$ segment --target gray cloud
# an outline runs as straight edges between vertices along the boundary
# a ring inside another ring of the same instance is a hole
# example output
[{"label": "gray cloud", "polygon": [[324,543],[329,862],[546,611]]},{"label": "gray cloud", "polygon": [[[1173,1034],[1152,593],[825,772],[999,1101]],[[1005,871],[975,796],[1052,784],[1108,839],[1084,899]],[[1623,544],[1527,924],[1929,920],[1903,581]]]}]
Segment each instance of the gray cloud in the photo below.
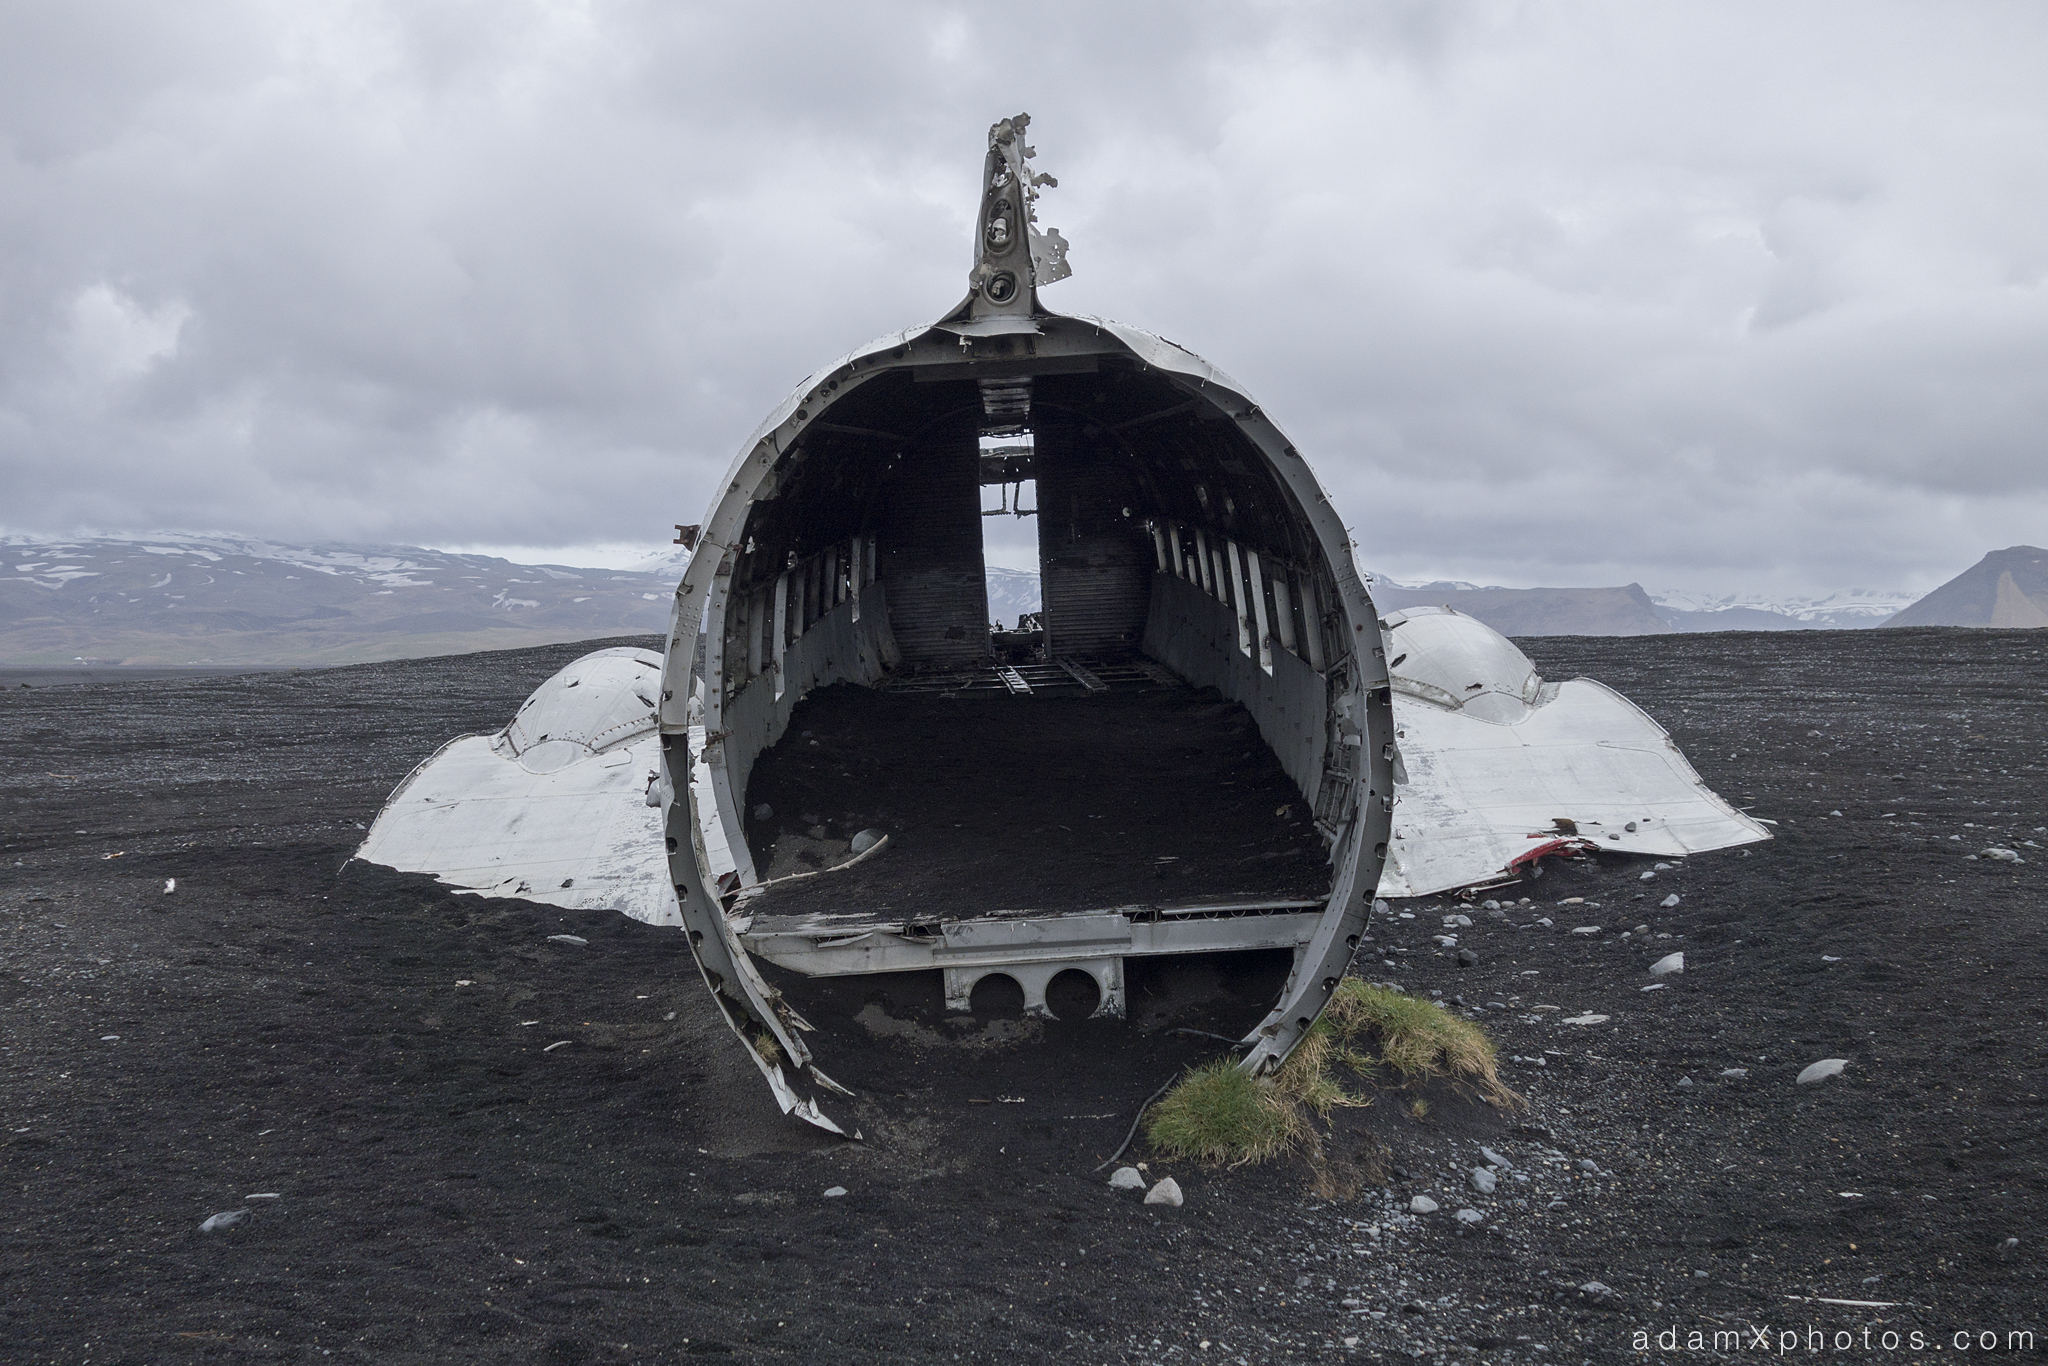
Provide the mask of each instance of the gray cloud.
[{"label": "gray cloud", "polygon": [[1074,243],[1075,276],[1045,301],[1162,330],[1239,376],[1309,453],[1377,569],[1508,583],[1627,581],[1702,588],[1931,586],[1996,546],[2043,537],[2048,456],[2048,17],[2031,5],[1194,6],[1168,25],[1154,6],[1037,6],[1024,33],[1006,12],[955,5],[781,7],[419,3],[302,7],[220,4],[14,7],[0,21],[0,453],[9,529],[220,527],[283,538],[557,546],[664,540],[667,523],[692,520],[757,418],[809,370],[874,335],[934,316],[962,293],[980,134],[996,116],[1029,108],[1043,164],[1062,179],[1044,212]]}]

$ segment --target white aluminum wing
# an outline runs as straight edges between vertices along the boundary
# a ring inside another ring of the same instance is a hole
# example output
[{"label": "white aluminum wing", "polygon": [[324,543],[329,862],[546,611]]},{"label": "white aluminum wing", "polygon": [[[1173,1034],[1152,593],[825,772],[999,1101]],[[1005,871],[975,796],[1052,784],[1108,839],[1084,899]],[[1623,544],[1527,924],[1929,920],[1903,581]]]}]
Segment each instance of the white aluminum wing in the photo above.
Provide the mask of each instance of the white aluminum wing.
[{"label": "white aluminum wing", "polygon": [[660,768],[654,699],[660,686],[661,655],[649,650],[610,649],[583,656],[540,685],[498,735],[458,737],[421,765],[391,795],[355,856],[402,871],[425,872],[462,891],[584,909],[612,909],[653,925],[682,924],[667,872],[661,805],[648,805],[649,786]]},{"label": "white aluminum wing", "polygon": [[1384,632],[1394,690],[1394,715],[1400,755],[1389,857],[1378,888],[1384,897],[1410,897],[1501,881],[1535,856],[1586,847],[1649,856],[1680,856],[1769,839],[1769,832],[1710,790],[1663,728],[1625,698],[1591,679],[1546,684],[1519,650],[1484,624],[1446,609],[1425,608],[1388,615]]}]

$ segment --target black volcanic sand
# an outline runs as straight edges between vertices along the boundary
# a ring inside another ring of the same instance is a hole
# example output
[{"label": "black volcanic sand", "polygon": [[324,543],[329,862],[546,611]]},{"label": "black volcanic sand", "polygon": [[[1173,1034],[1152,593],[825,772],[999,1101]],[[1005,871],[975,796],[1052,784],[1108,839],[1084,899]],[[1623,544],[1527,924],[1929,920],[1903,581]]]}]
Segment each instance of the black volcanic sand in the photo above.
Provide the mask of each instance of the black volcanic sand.
[{"label": "black volcanic sand", "polygon": [[1024,909],[1057,912],[1226,898],[1321,899],[1329,892],[1329,866],[1309,810],[1243,707],[1209,692],[1169,689],[1070,697],[896,695],[841,683],[801,700],[782,739],[754,764],[746,800],[748,842],[763,869],[778,838],[814,830],[844,839],[867,827],[888,832],[892,846],[883,855],[836,873],[779,886],[752,904],[764,915],[862,912],[895,918]]},{"label": "black volcanic sand", "polygon": [[[612,917],[448,895],[424,879],[341,865],[388,788],[451,734],[494,728],[574,647],[241,678],[11,691],[3,702],[4,1107],[0,1122],[0,1355],[19,1361],[564,1362],[732,1360],[1000,1362],[1374,1360],[1411,1353],[1489,1362],[1624,1361],[1637,1330],[1745,1334],[1851,1334],[1845,1356],[1940,1360],[1882,1335],[2043,1332],[2043,873],[2047,634],[1929,630],[1525,641],[1546,675],[1603,678],[1667,723],[1710,783],[1780,824],[1775,843],[1700,857],[1643,883],[1644,862],[1566,864],[1506,894],[1533,898],[1504,924],[1471,907],[1479,966],[1461,971],[1435,944],[1441,898],[1378,921],[1366,975],[1473,1001],[1499,1036],[1528,1111],[1504,1116],[1440,1093],[1420,1120],[1396,1092],[1344,1117],[1329,1155],[1391,1176],[1339,1201],[1316,1197],[1301,1163],[1229,1171],[1147,1159],[1188,1192],[1184,1209],[1141,1206],[1094,1175],[1144,1096],[1214,1042],[1109,1023],[1016,1027],[941,1046],[846,983],[821,997],[820,1061],[864,1091],[839,1109],[868,1139],[841,1144],[780,1119],[710,1008],[679,936]],[[1156,983],[1134,992],[1134,1011],[1229,1023],[1244,1001]],[[1489,1198],[1464,1183],[1482,1142],[1516,1166]],[[1793,1076],[1819,1057],[1847,1058],[1843,1076],[1803,1089]],[[1688,971],[1650,993],[1649,961],[1683,948]],[[202,1235],[203,1217],[248,1207],[239,1227]],[[2020,849],[2022,866],[1966,857],[1992,844]],[[1420,1219],[1393,1212],[1416,1193],[1445,1207]],[[1831,1305],[1791,1296],[1899,1302],[1889,1309]],[[1475,1232],[1450,1217],[1463,1204],[1486,1216]]]}]

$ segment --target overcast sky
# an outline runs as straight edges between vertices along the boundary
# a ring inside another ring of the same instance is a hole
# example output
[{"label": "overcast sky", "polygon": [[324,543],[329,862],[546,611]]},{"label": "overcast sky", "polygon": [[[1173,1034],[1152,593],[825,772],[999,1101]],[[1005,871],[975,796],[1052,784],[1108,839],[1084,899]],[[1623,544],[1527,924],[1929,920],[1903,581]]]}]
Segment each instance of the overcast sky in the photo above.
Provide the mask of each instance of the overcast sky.
[{"label": "overcast sky", "polygon": [[1932,587],[2002,545],[2048,542],[2048,6],[2023,4],[1455,4],[901,4],[147,3],[0,6],[0,524],[12,532],[215,528],[284,539],[513,547],[572,561],[662,546],[674,521],[697,521],[726,464],[763,414],[809,371],[871,337],[939,315],[962,297],[986,126],[1028,109],[1041,167],[1059,176],[1040,213],[1072,242],[1073,279],[1044,291],[1050,308],[1112,316],[1164,333],[1234,374],[1307,452],[1375,570],[1516,585],[1624,583],[1709,591]]}]

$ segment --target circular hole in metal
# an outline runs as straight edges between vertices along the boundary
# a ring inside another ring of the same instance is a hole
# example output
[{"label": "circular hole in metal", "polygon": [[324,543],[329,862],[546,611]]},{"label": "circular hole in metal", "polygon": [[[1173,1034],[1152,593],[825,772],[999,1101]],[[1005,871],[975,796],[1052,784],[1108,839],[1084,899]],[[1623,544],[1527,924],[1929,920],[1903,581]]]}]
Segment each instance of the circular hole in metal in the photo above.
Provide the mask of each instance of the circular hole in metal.
[{"label": "circular hole in metal", "polygon": [[1093,1016],[1101,1002],[1101,989],[1093,975],[1079,969],[1070,968],[1055,975],[1047,985],[1046,997],[1048,1007],[1055,1018],[1062,1020],[1081,1020]]},{"label": "circular hole in metal", "polygon": [[995,273],[987,282],[984,288],[985,295],[992,301],[998,303],[1006,303],[1015,296],[1017,286],[1016,277],[1008,271]]},{"label": "circular hole in metal", "polygon": [[977,1017],[1014,1019],[1023,1018],[1025,998],[1022,986],[1012,977],[1003,973],[990,973],[979,979],[970,991],[969,1009]]}]

